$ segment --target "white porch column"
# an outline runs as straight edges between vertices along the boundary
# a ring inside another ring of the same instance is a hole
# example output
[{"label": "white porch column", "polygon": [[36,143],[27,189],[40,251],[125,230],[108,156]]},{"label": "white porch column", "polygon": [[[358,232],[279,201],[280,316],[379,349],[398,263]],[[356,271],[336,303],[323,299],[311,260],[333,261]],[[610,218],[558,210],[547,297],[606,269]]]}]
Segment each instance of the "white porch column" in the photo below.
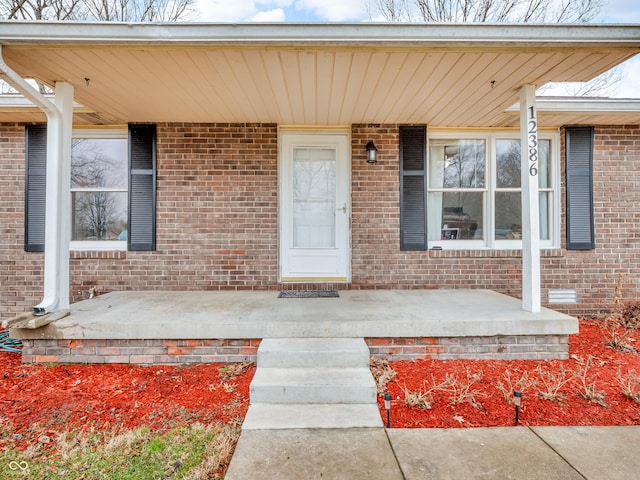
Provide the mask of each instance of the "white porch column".
[{"label": "white porch column", "polygon": [[521,160],[522,210],[522,310],[538,313],[541,309],[540,254],[539,211],[538,174],[539,165],[538,146],[538,132],[535,90],[535,86],[528,84],[521,86],[520,97]]},{"label": "white porch column", "polygon": [[46,204],[44,276],[44,298],[40,304],[34,307],[34,313],[44,313],[69,307],[69,258],[70,224],[70,177],[73,101],[73,86],[65,82],[56,82],[54,106],[59,110],[59,115],[48,115],[47,137]]}]

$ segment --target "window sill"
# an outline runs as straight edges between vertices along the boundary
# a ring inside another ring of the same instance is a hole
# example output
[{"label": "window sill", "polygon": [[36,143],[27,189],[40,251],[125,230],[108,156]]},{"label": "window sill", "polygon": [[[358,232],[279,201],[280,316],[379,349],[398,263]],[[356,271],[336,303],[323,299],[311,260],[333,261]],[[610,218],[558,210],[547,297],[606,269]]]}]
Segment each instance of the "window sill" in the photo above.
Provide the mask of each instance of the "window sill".
[{"label": "window sill", "polygon": [[114,259],[118,260],[127,258],[127,251],[117,250],[70,250],[70,260],[87,259]]},{"label": "window sill", "polygon": [[[522,250],[518,249],[468,249],[464,250],[458,249],[444,250],[436,250],[430,249],[428,252],[430,258],[522,258]],[[564,250],[559,248],[549,248],[547,249],[541,249],[540,254],[541,258],[564,257]]]}]

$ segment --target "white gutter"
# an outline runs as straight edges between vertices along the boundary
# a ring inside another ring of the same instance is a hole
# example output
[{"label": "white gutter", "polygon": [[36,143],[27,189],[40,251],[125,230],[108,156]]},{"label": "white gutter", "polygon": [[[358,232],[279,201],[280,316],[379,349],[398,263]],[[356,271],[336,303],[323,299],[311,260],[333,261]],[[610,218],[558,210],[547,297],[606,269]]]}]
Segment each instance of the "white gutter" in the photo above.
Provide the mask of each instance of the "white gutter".
[{"label": "white gutter", "polygon": [[[70,84],[60,83],[56,85],[55,103],[48,99],[6,64],[2,55],[2,45],[0,45],[0,70],[10,85],[40,108],[47,115],[46,202],[44,273],[44,299],[33,308],[34,314],[44,314],[55,310],[69,308],[69,236],[68,231],[69,193],[70,145],[71,120],[73,105],[73,90]],[[70,110],[71,114],[65,114],[65,110]],[[68,142],[64,139],[68,136]]]},{"label": "white gutter", "polygon": [[108,46],[133,44],[162,46],[177,45],[293,46],[354,46],[441,47],[445,48],[458,47],[485,49],[519,49],[526,47],[560,50],[568,48],[581,49],[605,48],[629,50],[630,56],[640,52],[640,25],[592,25],[588,24],[572,25],[493,24],[347,23],[281,23],[267,24],[253,23],[231,24],[177,23],[116,23],[0,21],[0,37],[5,45],[35,45],[39,44]]},{"label": "white gutter", "polygon": [[[538,112],[559,113],[605,114],[618,113],[640,114],[640,99],[606,98],[600,98],[578,97],[572,99],[566,98],[560,99],[556,97],[542,97],[538,96],[536,100],[538,108]],[[505,112],[514,113],[520,112],[520,103],[516,104],[508,108]]]}]

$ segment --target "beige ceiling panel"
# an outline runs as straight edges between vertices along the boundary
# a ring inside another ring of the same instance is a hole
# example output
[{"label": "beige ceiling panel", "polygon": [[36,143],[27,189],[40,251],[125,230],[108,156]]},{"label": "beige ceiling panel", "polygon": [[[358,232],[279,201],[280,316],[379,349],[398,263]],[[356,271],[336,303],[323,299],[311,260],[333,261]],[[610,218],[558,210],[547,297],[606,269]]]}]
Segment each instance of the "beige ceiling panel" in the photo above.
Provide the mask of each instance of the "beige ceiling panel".
[{"label": "beige ceiling panel", "polygon": [[332,93],[330,115],[327,125],[334,125],[347,124],[350,122],[344,122],[344,116],[343,112],[345,103],[343,93],[347,91],[353,62],[353,52],[339,50],[334,53],[335,59],[335,63],[333,73],[335,74],[331,80],[331,89]]},{"label": "beige ceiling panel", "polygon": [[[355,41],[328,38],[317,44],[292,42],[276,45],[258,37],[237,45],[223,41],[201,42],[199,37],[190,42],[118,41],[79,46],[78,41],[58,45],[44,39],[34,44],[3,45],[3,54],[8,64],[22,75],[36,77],[50,84],[63,80],[74,85],[76,101],[94,111],[76,115],[76,122],[121,123],[138,121],[197,122],[272,122],[289,125],[343,125],[353,123],[427,123],[435,127],[517,126],[517,115],[504,115],[504,111],[517,101],[521,85],[528,83],[540,85],[549,81],[589,79],[636,53],[632,46],[610,47],[606,35],[597,47],[583,39],[577,47],[551,43],[536,37],[525,46],[513,42],[487,40],[495,29],[505,35],[502,28],[482,27],[484,44],[458,42],[454,37],[438,38],[423,43],[418,39],[406,45],[393,36],[393,44],[369,44],[370,39]],[[552,123],[558,118],[594,119],[574,113],[549,115],[548,121]],[[458,29],[472,36],[476,27]],[[146,34],[150,31],[142,27],[131,27]],[[531,28],[538,37],[543,29]],[[282,31],[260,26],[271,33]],[[394,26],[383,31],[396,32]],[[377,31],[375,26],[365,28]]]},{"label": "beige ceiling panel", "polygon": [[282,63],[282,70],[284,75],[285,91],[289,99],[293,115],[291,124],[297,124],[302,125],[306,124],[304,112],[304,100],[300,74],[300,67],[297,52],[289,50],[281,52],[280,59]]},{"label": "beige ceiling panel", "polygon": [[[386,123],[391,122],[390,118],[398,118],[398,116],[392,117],[394,110],[398,109],[399,102],[409,101],[415,92],[418,82],[422,85],[422,79],[417,78],[417,72],[423,62],[429,55],[421,52],[408,52],[402,59],[402,63],[398,65],[393,82],[388,79],[385,83],[385,90],[380,93],[383,99],[376,111],[373,112],[374,118],[383,119],[381,123]],[[406,96],[410,97],[405,100]]]},{"label": "beige ceiling panel", "polygon": [[318,71],[317,66],[317,52],[307,51],[301,51],[297,53],[298,65],[298,75],[300,79],[300,85],[302,93],[302,111],[303,123],[307,125],[318,124],[317,113],[317,108],[318,104],[321,100],[318,96],[318,84],[324,81],[324,77],[328,73],[324,71]]},{"label": "beige ceiling panel", "polygon": [[[366,75],[371,59],[371,52],[367,51],[355,51],[353,56],[346,87],[343,93],[343,103],[339,120],[336,124],[349,124],[353,122],[358,123],[362,122],[361,107],[358,103],[359,101],[359,94],[365,86],[366,82]],[[360,112],[360,117],[357,113]]]},{"label": "beige ceiling panel", "polygon": [[408,109],[422,98],[426,97],[436,80],[431,79],[440,71],[439,66],[445,57],[444,53],[438,52],[411,52],[407,60],[407,73],[402,77],[405,81],[401,87],[397,88],[397,96],[391,105],[384,118],[384,123],[405,122],[407,120],[400,120]]},{"label": "beige ceiling panel", "polygon": [[330,118],[331,109],[333,105],[333,79],[335,75],[336,52],[318,51],[316,60],[318,76],[319,78],[316,86],[317,90],[317,98],[316,107],[315,124],[320,125],[331,125]]},{"label": "beige ceiling panel", "polygon": [[261,56],[267,73],[268,83],[273,94],[273,100],[277,107],[278,115],[273,119],[281,119],[279,123],[290,124],[294,124],[294,116],[291,102],[291,98],[287,89],[286,80],[286,76],[281,59],[281,52],[274,50],[266,50],[261,52]]}]

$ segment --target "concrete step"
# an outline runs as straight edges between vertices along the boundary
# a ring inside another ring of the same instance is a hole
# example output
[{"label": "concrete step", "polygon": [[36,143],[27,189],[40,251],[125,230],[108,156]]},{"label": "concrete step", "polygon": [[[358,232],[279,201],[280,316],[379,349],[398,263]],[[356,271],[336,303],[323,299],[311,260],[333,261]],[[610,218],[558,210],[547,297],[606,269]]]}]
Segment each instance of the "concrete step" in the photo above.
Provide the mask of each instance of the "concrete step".
[{"label": "concrete step", "polygon": [[376,385],[369,368],[266,368],[258,366],[250,387],[250,403],[329,403],[366,404],[376,402]]},{"label": "concrete step", "polygon": [[363,338],[283,338],[279,339],[263,339],[258,350],[257,361],[258,367],[276,368],[285,367],[338,367],[367,368],[369,364],[369,350]]},{"label": "concrete step", "polygon": [[243,430],[293,429],[300,428],[369,428],[382,427],[383,425],[377,404],[275,404],[257,403],[250,406],[242,426]]}]

